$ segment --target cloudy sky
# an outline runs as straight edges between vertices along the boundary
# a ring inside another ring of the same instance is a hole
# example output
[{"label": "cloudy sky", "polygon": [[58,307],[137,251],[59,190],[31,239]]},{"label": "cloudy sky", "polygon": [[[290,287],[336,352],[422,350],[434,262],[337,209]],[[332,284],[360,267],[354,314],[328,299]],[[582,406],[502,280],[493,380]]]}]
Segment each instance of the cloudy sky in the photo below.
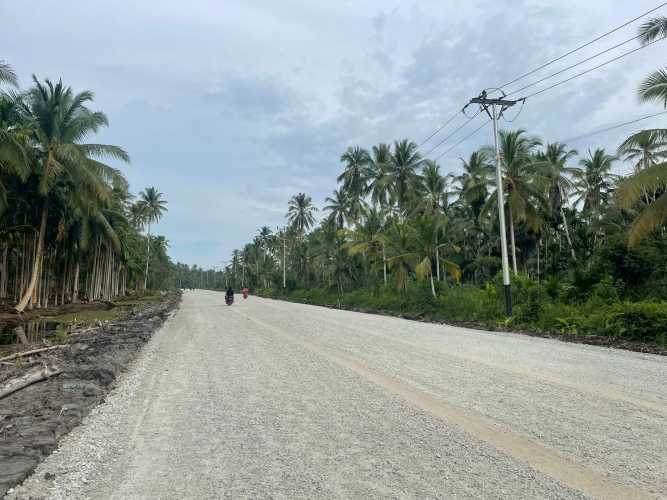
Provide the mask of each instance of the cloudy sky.
[{"label": "cloudy sky", "polygon": [[[30,85],[30,74],[63,80],[77,90],[92,89],[96,94],[95,108],[106,111],[111,125],[95,140],[124,146],[132,156],[132,164],[123,167],[135,192],[153,184],[167,196],[170,210],[157,229],[169,239],[174,260],[212,267],[250,239],[261,225],[283,225],[288,198],[300,191],[307,192],[319,206],[335,186],[341,152],[351,143],[365,146],[407,137],[419,143],[482,88],[495,87],[658,5],[658,0],[456,0],[319,0],[36,0],[32,2],[0,2],[3,29],[0,57],[15,67],[24,86]],[[664,41],[528,101],[516,121],[503,127],[521,127],[550,141],[562,140],[661,110],[657,105],[638,104],[635,90],[642,77],[666,61]],[[636,24],[521,82],[525,84],[635,35]],[[457,172],[460,157],[493,140],[487,127],[440,160],[444,172]],[[613,149],[637,125],[570,144],[584,154],[588,148],[603,146]],[[437,150],[432,157],[451,146],[481,119]],[[600,62],[637,46],[633,42],[601,58]],[[665,125],[664,115],[640,126]],[[596,64],[592,62],[562,77]]]}]

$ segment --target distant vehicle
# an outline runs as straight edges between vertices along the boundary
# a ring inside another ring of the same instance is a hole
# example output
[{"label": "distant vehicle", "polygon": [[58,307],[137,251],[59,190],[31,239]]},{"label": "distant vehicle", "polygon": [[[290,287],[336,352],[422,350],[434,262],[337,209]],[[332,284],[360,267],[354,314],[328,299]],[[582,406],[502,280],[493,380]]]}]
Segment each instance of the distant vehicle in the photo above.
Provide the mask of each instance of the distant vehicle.
[{"label": "distant vehicle", "polygon": [[233,305],[234,299],[233,295],[226,295],[225,300],[226,304],[229,306]]},{"label": "distant vehicle", "polygon": [[245,299],[247,299],[249,294],[249,289],[246,287],[245,286],[242,290],[244,300]]}]

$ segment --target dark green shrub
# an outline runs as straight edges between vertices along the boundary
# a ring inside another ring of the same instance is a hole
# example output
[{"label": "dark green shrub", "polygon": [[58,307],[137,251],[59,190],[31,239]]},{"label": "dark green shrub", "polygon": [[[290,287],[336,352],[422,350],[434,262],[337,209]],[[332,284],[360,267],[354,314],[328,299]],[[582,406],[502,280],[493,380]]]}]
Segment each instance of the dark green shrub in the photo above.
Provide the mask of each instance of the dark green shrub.
[{"label": "dark green shrub", "polygon": [[618,291],[611,276],[606,276],[598,283],[593,286],[590,300],[593,305],[609,305],[618,302],[620,298]]}]

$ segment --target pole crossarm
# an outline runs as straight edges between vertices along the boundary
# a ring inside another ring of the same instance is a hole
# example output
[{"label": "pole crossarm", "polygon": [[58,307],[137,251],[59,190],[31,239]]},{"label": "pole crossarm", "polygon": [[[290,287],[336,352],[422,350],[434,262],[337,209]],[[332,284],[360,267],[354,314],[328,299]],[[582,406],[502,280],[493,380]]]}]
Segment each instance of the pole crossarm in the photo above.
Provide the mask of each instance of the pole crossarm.
[{"label": "pole crossarm", "polygon": [[469,102],[474,104],[489,105],[494,104],[506,107],[510,107],[521,101],[522,99],[515,100],[499,99],[491,99],[479,96],[481,97],[473,98]]},{"label": "pole crossarm", "polygon": [[[502,116],[505,110],[520,102],[524,102],[526,98],[514,99],[516,100],[506,99],[504,92],[501,98],[488,98],[485,90],[480,95],[471,99],[469,104],[478,104],[487,114],[492,120],[497,120]],[[498,105],[499,109],[495,118],[492,115],[489,107]]]}]

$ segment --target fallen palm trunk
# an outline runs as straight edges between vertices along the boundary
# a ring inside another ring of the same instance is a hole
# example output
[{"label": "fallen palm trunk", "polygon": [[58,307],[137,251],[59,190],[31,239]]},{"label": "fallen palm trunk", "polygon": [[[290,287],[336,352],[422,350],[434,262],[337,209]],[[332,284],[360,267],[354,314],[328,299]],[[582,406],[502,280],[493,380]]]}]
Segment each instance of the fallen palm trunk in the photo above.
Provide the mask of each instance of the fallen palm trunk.
[{"label": "fallen palm trunk", "polygon": [[1,358],[0,357],[0,362],[7,361],[21,357],[23,357],[43,352],[62,348],[67,347],[68,344],[60,344],[58,345],[35,349],[27,351],[20,352]]},{"label": "fallen palm trunk", "polygon": [[50,368],[46,366],[42,366],[30,371],[21,376],[11,379],[0,387],[0,400],[16,392],[37,382],[44,380],[61,373],[61,370],[54,367]]}]

